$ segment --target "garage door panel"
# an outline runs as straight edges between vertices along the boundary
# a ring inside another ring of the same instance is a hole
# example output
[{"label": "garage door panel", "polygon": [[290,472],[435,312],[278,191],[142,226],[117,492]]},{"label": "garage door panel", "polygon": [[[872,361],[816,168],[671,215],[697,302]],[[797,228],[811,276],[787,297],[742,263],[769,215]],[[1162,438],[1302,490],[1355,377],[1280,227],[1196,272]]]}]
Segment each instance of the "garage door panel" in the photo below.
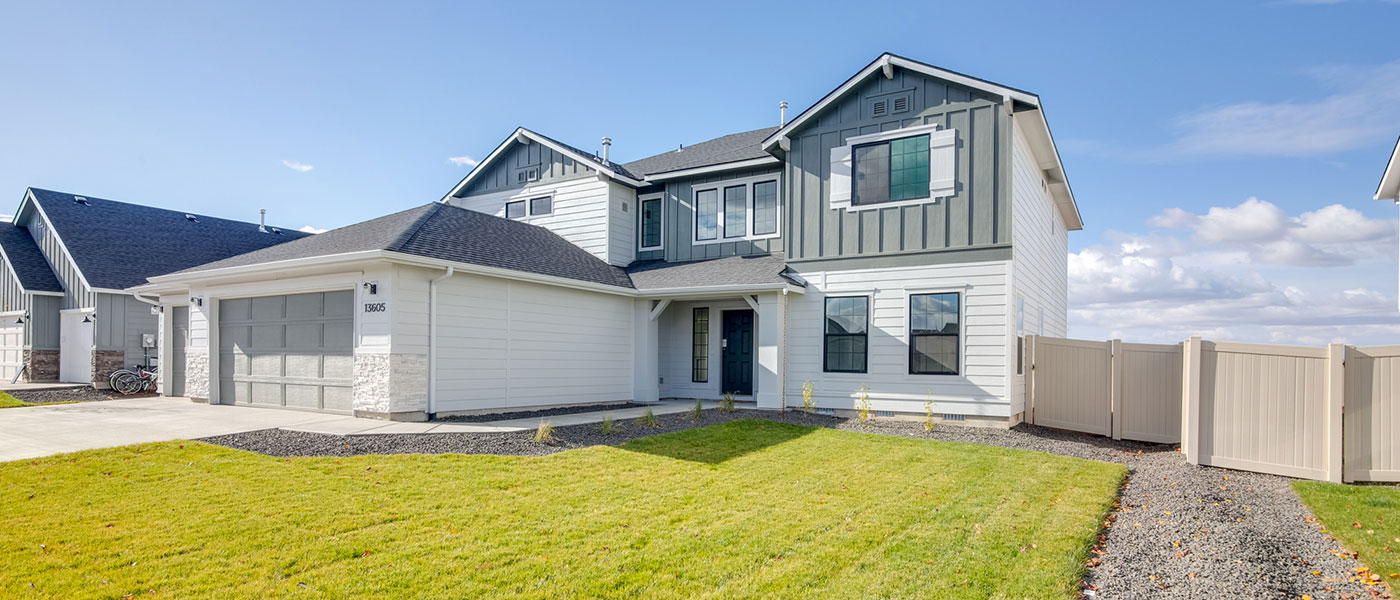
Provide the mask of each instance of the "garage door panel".
[{"label": "garage door panel", "polygon": [[250,374],[257,377],[280,377],[286,375],[283,369],[284,354],[253,354],[251,357],[251,369]]},{"label": "garage door panel", "polygon": [[221,386],[238,403],[348,412],[351,408],[353,291],[244,298],[230,317],[221,311],[220,324],[221,346],[220,363],[229,367],[221,371]]},{"label": "garage door panel", "polygon": [[219,317],[221,323],[233,323],[246,321],[250,319],[250,300],[245,298],[241,299],[221,300],[219,306]]},{"label": "garage door panel", "polygon": [[318,318],[323,316],[323,294],[299,294],[286,297],[286,317],[290,319],[305,318]]},{"label": "garage door panel", "polygon": [[349,319],[353,316],[354,300],[353,291],[348,291],[330,292],[324,294],[324,307],[325,311],[324,316],[331,317],[337,317]]},{"label": "garage door panel", "polygon": [[285,386],[286,406],[304,408],[320,408],[320,387],[313,385],[303,385],[289,384]]},{"label": "garage door panel", "polygon": [[329,322],[324,324],[323,342],[322,343],[324,348],[346,348],[350,347],[353,335],[353,326],[349,320],[341,322]]},{"label": "garage door panel", "polygon": [[279,349],[285,346],[284,334],[285,332],[285,325],[256,325],[252,327],[250,347],[257,349]]},{"label": "garage door panel", "polygon": [[347,354],[328,354],[323,356],[323,376],[327,378],[336,379],[351,379],[353,376],[353,359],[351,355]]}]

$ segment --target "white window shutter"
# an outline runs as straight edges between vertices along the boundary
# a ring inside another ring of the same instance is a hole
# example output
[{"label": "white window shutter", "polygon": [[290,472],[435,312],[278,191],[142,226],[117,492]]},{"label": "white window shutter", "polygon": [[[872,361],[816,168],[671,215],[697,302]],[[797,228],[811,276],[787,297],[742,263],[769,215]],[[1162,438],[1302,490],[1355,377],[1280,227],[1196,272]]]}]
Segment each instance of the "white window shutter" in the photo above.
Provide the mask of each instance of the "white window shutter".
[{"label": "white window shutter", "polygon": [[831,149],[830,158],[830,175],[828,183],[830,208],[846,208],[850,206],[852,198],[852,154],[850,145],[843,145]]},{"label": "white window shutter", "polygon": [[957,175],[956,162],[957,153],[955,129],[943,129],[930,134],[930,198],[951,197],[956,193],[956,179]]}]

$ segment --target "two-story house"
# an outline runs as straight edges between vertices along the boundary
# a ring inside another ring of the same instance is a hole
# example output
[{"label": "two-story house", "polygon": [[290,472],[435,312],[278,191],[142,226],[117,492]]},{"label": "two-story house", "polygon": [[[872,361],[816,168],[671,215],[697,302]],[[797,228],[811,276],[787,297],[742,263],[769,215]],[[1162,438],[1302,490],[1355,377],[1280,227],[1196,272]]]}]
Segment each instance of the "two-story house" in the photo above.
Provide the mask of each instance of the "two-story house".
[{"label": "two-story house", "polygon": [[163,324],[162,361],[184,364],[186,388],[165,390],[218,403],[296,407],[394,419],[419,419],[455,413],[669,398],[718,398],[726,392],[766,408],[801,406],[805,387],[819,410],[850,411],[866,396],[874,411],[921,415],[927,405],[946,420],[1014,424],[1022,414],[1020,333],[1066,334],[1067,232],[1083,227],[1037,95],[885,53],[782,126],[732,134],[620,165],[610,159],[607,139],[600,157],[523,128],[516,130],[439,202],[168,275],[135,289],[187,314],[188,344]]}]

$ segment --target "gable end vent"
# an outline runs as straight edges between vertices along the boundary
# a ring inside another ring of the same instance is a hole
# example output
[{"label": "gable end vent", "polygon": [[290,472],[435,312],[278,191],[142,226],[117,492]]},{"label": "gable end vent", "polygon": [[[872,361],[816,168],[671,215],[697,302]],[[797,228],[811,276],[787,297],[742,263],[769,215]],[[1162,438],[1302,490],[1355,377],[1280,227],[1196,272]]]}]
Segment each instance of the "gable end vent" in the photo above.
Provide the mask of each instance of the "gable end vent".
[{"label": "gable end vent", "polygon": [[909,107],[909,98],[904,96],[893,99],[893,112],[896,113],[906,112]]},{"label": "gable end vent", "polygon": [[873,102],[872,109],[872,116],[884,116],[887,112],[887,102],[883,100]]},{"label": "gable end vent", "polygon": [[74,196],[75,203],[83,205],[90,205],[90,202],[85,197],[79,196]]}]

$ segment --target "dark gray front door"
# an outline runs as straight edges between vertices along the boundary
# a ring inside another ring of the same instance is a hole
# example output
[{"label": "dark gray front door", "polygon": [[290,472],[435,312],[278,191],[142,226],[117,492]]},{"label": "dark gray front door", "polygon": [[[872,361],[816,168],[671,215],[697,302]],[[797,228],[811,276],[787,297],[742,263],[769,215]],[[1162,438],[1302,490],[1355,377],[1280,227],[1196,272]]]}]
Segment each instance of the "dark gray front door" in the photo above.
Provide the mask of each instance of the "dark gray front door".
[{"label": "dark gray front door", "polygon": [[753,395],[753,312],[750,310],[724,311],[722,335],[722,382],[721,391],[741,395]]}]

